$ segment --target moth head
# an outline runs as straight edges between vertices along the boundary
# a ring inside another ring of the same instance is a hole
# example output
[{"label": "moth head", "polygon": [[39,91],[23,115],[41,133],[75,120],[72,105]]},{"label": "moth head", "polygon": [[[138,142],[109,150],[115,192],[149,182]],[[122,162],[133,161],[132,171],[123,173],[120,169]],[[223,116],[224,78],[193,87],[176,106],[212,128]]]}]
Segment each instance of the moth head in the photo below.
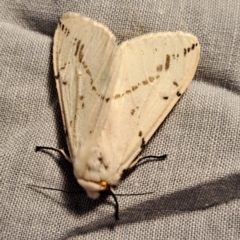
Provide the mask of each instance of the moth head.
[{"label": "moth head", "polygon": [[77,154],[73,160],[74,174],[79,184],[85,189],[87,193],[90,198],[96,198],[100,195],[100,191],[108,190],[110,186],[117,185],[122,173],[122,170],[119,164],[115,163],[105,147],[101,143],[93,141],[88,141],[80,148]]}]

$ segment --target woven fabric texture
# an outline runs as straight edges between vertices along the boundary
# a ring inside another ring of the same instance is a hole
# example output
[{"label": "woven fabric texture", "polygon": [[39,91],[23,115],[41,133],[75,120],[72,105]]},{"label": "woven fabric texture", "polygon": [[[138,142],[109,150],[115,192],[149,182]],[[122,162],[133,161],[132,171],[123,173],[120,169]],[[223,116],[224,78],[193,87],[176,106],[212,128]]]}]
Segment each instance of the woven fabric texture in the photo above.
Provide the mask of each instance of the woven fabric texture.
[{"label": "woven fabric texture", "polygon": [[[190,0],[170,1],[138,0],[54,1],[1,0],[0,5],[0,126],[1,131],[0,162],[1,181],[0,189],[1,223],[1,239],[240,239],[240,8],[240,0],[206,0],[198,1]],[[151,32],[178,31],[190,32],[198,37],[201,47],[201,58],[195,77],[186,92],[156,132],[143,151],[143,156],[169,154],[165,161],[150,161],[141,164],[125,175],[116,190],[117,194],[134,194],[154,192],[150,194],[130,196],[118,196],[120,211],[120,220],[116,222],[114,218],[114,201],[111,196],[103,195],[97,200],[90,200],[74,178],[71,165],[56,152],[50,151],[35,153],[34,148],[38,145],[66,148],[66,144],[53,72],[52,53],[53,35],[59,19],[63,13],[68,11],[77,12],[96,20],[108,26],[116,36],[119,43],[137,36]],[[69,193],[31,187],[30,184],[77,192],[78,194]]]}]

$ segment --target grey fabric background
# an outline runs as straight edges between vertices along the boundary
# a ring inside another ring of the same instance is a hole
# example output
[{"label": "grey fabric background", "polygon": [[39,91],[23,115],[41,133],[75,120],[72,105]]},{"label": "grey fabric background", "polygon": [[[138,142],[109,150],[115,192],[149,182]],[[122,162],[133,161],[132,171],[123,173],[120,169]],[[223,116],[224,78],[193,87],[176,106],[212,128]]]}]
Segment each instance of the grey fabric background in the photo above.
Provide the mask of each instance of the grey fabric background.
[{"label": "grey fabric background", "polygon": [[[240,0],[205,0],[199,1],[177,0],[146,0],[140,1],[134,0],[58,1],[16,1],[1,0],[0,5],[0,104],[1,139],[0,156],[1,183],[0,187],[1,199],[1,239],[231,239],[240,239],[240,108]],[[162,162],[153,161],[140,165],[124,177],[115,192],[121,194],[155,192],[141,196],[118,196],[120,208],[120,221],[114,222],[114,202],[112,197],[103,195],[96,201],[87,198],[86,193],[74,194],[35,188],[29,188],[27,184],[32,184],[71,191],[81,191],[73,176],[71,165],[58,154],[54,152],[34,152],[35,145],[41,145],[66,148],[52,65],[52,46],[53,34],[60,16],[66,11],[75,11],[92,18],[108,26],[116,35],[119,42],[150,32],[182,30],[198,36],[201,47],[201,59],[194,79],[187,91],[157,131],[144,150],[143,155],[157,155],[168,154],[168,158]]]}]

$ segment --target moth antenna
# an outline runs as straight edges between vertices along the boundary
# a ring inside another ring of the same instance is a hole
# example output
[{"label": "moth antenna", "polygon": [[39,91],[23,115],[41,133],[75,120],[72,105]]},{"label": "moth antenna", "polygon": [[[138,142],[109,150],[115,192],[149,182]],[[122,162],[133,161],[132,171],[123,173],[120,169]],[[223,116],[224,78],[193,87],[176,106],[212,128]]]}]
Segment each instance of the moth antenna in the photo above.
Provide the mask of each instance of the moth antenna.
[{"label": "moth antenna", "polygon": [[49,187],[39,186],[31,184],[27,184],[28,187],[32,188],[35,187],[33,188],[38,188],[50,190],[58,191],[67,193],[76,194],[81,193],[85,193],[85,191],[74,192],[72,191],[68,191],[60,189],[51,188]]},{"label": "moth antenna", "polygon": [[162,161],[160,160],[165,160],[167,156],[167,154],[164,154],[166,155],[158,156],[151,155],[143,157],[138,160],[138,163],[143,160],[145,159],[152,158],[157,158],[155,159]]},{"label": "moth antenna", "polygon": [[153,192],[140,193],[136,193],[126,194],[114,194],[117,196],[140,196],[145,195],[152,194],[155,192],[151,191]]},{"label": "moth antenna", "polygon": [[145,159],[152,158],[156,158],[158,160],[163,160],[167,157],[166,153],[165,155],[159,156],[157,156],[151,155],[140,158],[135,159],[131,164],[129,167],[129,169],[136,165],[137,164],[141,161]]},{"label": "moth antenna", "polygon": [[64,149],[59,149],[51,147],[41,146],[36,146],[35,150],[36,152],[42,150],[46,149],[51,150],[57,151],[58,152],[62,154],[66,160],[68,160],[71,164],[72,162],[69,156],[65,153]]},{"label": "moth antenna", "polygon": [[113,189],[110,187],[110,191],[109,189],[110,194],[114,199],[116,204],[115,207],[115,219],[116,221],[119,220],[119,205],[115,194]]}]

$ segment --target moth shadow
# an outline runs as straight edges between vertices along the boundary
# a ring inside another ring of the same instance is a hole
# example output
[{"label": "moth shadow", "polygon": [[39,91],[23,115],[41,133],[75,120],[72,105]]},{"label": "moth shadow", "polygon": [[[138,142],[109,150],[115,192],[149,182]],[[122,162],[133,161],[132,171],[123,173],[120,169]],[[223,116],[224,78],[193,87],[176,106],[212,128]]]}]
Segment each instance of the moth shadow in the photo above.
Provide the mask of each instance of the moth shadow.
[{"label": "moth shadow", "polygon": [[121,212],[121,203],[120,206],[120,220],[113,223],[112,217],[109,216],[97,221],[91,222],[91,224],[83,225],[68,232],[62,239],[68,239],[78,235],[83,235],[92,232],[96,232],[102,229],[113,229],[117,225],[127,225],[145,221],[168,217],[174,215],[184,214],[188,212],[204,211],[210,208],[218,206],[240,198],[240,174],[234,174],[223,178],[193,187],[185,189],[150,200],[145,201],[140,204],[128,208]]},{"label": "moth shadow", "polygon": [[[77,182],[75,177],[74,177],[72,164],[65,160],[60,154],[58,158],[48,150],[41,150],[45,153],[48,154],[52,157],[56,164],[61,170],[63,177],[64,181],[61,189],[49,188],[47,186],[47,190],[44,186],[41,190],[41,186],[37,187],[33,186],[32,189],[37,192],[43,194],[47,198],[54,202],[60,206],[66,208],[72,214],[76,215],[80,217],[86,214],[90,214],[92,210],[93,210],[100,205],[108,203],[106,199],[109,194],[100,194],[99,198],[95,200],[88,197],[86,192]],[[63,193],[63,199],[59,200],[49,194],[49,191],[59,191]],[[114,203],[109,203],[112,207],[114,212]]]},{"label": "moth shadow", "polygon": [[[240,88],[236,83],[235,85],[233,80],[235,77],[229,72],[225,70],[227,69],[219,69],[217,70],[218,74],[216,76],[216,72],[213,71],[209,69],[206,69],[203,65],[197,72],[196,70],[195,79],[198,79],[199,83],[200,81],[211,85],[218,88],[220,87],[229,91],[236,94],[239,94]],[[226,81],[226,79],[230,80],[231,79],[233,81]]]}]

